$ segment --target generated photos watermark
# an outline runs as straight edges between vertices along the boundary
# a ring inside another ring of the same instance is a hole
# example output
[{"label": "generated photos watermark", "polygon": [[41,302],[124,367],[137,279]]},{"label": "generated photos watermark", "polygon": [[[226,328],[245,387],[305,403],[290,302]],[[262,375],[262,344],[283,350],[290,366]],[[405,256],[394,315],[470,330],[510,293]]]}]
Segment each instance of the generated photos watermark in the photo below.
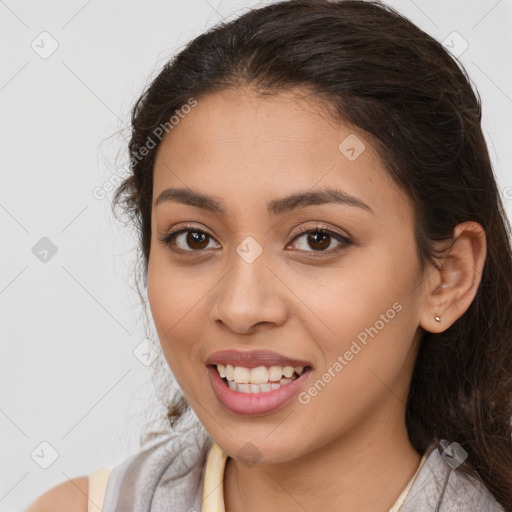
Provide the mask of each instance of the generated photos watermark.
[{"label": "generated photos watermark", "polygon": [[[196,99],[192,97],[186,103],[176,110],[166,123],[162,123],[153,130],[151,135],[148,136],[145,142],[138,150],[130,156],[130,166],[132,167],[148,155],[151,150],[155,148],[162,139],[164,135],[168,133],[178,125],[181,119],[183,119],[198,103]],[[130,175],[130,171],[126,166],[119,169],[100,185],[94,187],[92,194],[95,199],[102,200],[106,198],[108,194],[114,190],[122,181]]]},{"label": "generated photos watermark", "polygon": [[369,338],[373,339],[395,318],[398,313],[402,311],[403,307],[399,302],[395,302],[385,313],[381,314],[378,320],[371,326],[366,328],[358,334],[356,338],[352,341],[350,346],[342,355],[338,355],[337,359],[333,363],[309,388],[298,395],[298,400],[301,404],[306,405],[325,388],[327,384],[341,372],[362,350],[369,343]]}]

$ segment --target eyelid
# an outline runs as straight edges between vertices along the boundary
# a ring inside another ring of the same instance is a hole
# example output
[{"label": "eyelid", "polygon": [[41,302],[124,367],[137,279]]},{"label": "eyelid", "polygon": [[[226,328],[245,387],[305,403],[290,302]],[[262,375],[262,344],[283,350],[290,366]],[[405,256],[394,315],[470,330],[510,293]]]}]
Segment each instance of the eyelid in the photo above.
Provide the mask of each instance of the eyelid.
[{"label": "eyelid", "polygon": [[354,244],[351,238],[338,232],[336,230],[325,227],[316,227],[306,228],[295,234],[290,242],[285,246],[288,247],[298,239],[305,235],[318,233],[321,234],[325,234],[333,238],[339,243],[337,247],[322,251],[310,251],[298,250],[299,253],[307,254],[310,257],[326,257],[335,255],[341,252],[349,246]]},{"label": "eyelid", "polygon": [[[199,232],[203,233],[209,237],[213,240],[216,238],[208,232],[205,228],[192,225],[187,223],[187,224],[180,225],[176,228],[171,229],[166,231],[161,235],[157,236],[158,240],[165,245],[169,245],[176,237],[185,232]],[[180,250],[176,251],[187,252],[203,252],[203,250],[199,251],[189,251]]]},{"label": "eyelid", "polygon": [[322,232],[328,232],[344,238],[351,241],[354,239],[346,230],[341,230],[344,232],[340,232],[340,228],[331,227],[327,224],[323,222],[317,221],[313,221],[316,223],[313,225],[306,223],[306,225],[301,227],[297,232],[292,231],[289,236],[294,238],[300,234],[304,234],[317,231]]},{"label": "eyelid", "polygon": [[[320,234],[324,233],[330,236],[340,243],[337,248],[321,251],[311,251],[299,250],[298,253],[309,254],[318,257],[336,254],[354,243],[350,235],[344,235],[335,230],[328,227],[325,224],[319,225],[318,221],[314,226],[306,226],[300,229],[298,233],[292,234],[292,238],[286,247],[288,247],[295,242],[295,240],[305,235],[318,233]],[[213,235],[210,234],[205,228],[196,226],[188,223],[166,232],[162,235],[157,237],[160,242],[169,247],[176,237],[183,233],[190,232],[196,232],[203,233],[212,240],[218,243]],[[193,250],[177,249],[170,249],[175,253],[187,253],[199,255],[208,251],[208,249]]]}]

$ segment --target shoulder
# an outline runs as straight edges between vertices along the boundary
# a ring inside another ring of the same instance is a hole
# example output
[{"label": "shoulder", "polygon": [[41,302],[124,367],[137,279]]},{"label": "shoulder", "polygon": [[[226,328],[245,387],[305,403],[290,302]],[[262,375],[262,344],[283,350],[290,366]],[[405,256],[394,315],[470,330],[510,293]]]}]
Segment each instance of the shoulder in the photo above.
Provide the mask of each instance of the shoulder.
[{"label": "shoulder", "polygon": [[88,503],[89,481],[88,476],[75,478],[57,485],[46,492],[34,501],[24,512],[88,512]]},{"label": "shoulder", "polygon": [[130,512],[147,509],[147,504],[151,502],[151,508],[157,510],[178,510],[201,509],[202,493],[202,482],[207,452],[211,444],[208,434],[192,430],[188,432],[178,431],[167,433],[122,461],[112,469],[103,507],[104,512],[112,512],[119,510]]},{"label": "shoulder", "polygon": [[403,505],[401,512],[420,512],[435,510],[441,512],[466,512],[470,510],[485,512],[505,512],[481,481],[467,475],[447,464],[442,457],[438,448],[432,448],[431,452],[415,480]]},{"label": "shoulder", "polygon": [[446,492],[445,507],[439,510],[466,510],[472,506],[471,510],[476,510],[484,512],[506,512],[496,500],[492,494],[482,482],[472,477],[454,470],[451,474],[447,481]]}]

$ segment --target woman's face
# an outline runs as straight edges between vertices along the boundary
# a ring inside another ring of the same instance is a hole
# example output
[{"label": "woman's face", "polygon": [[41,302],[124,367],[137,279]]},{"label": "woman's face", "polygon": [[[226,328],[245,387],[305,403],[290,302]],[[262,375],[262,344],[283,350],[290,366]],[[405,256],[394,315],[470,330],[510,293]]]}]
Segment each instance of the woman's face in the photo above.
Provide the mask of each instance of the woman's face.
[{"label": "woman's face", "polygon": [[[387,178],[383,166],[367,138],[347,125],[336,125],[319,105],[286,92],[267,99],[256,98],[247,88],[206,96],[163,138],[155,161],[152,216],[152,233],[147,286],[151,311],[165,358],[193,409],[212,438],[230,455],[271,463],[289,461],[341,440],[365,439],[371,444],[372,434],[381,436],[404,426],[405,403],[420,334],[419,319],[423,303],[425,273],[421,275],[414,238],[412,209],[403,192]],[[198,202],[170,192],[156,201],[169,188],[209,197]],[[169,232],[187,229],[167,244],[161,241]],[[282,200],[296,194],[305,194],[301,200]],[[221,375],[231,377],[231,389]],[[217,369],[212,360],[224,365]]]}]

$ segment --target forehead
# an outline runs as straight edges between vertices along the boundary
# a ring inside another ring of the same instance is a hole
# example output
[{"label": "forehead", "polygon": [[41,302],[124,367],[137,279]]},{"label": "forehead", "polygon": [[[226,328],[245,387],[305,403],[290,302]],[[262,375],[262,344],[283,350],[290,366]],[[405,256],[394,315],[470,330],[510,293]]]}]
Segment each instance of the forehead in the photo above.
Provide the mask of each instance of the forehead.
[{"label": "forehead", "polygon": [[[259,96],[253,89],[245,88],[229,89],[199,97],[196,106],[188,114],[183,116],[178,124],[164,139],[161,145],[173,151],[194,152],[187,157],[202,158],[207,157],[214,151],[218,153],[243,153],[245,157],[249,151],[252,161],[265,156],[259,151],[250,151],[254,148],[273,150],[272,159],[279,156],[279,150],[294,151],[317,158],[323,147],[328,148],[332,142],[331,137],[326,138],[326,133],[339,132],[339,127],[329,114],[325,105],[308,94],[297,90],[283,92],[269,96]],[[307,147],[302,146],[305,141],[311,142]]]},{"label": "forehead", "polygon": [[397,214],[403,217],[405,211],[411,213],[409,202],[402,190],[390,179],[378,155],[367,137],[349,125],[335,121],[324,104],[305,93],[290,91],[267,97],[258,97],[251,89],[231,89],[197,98],[197,103],[163,139],[159,147],[155,163],[153,201],[167,187],[187,188],[224,198],[234,214],[256,202],[263,195],[266,202],[294,191],[314,190],[316,186],[341,189],[348,194],[359,198],[383,214],[398,210]]}]

